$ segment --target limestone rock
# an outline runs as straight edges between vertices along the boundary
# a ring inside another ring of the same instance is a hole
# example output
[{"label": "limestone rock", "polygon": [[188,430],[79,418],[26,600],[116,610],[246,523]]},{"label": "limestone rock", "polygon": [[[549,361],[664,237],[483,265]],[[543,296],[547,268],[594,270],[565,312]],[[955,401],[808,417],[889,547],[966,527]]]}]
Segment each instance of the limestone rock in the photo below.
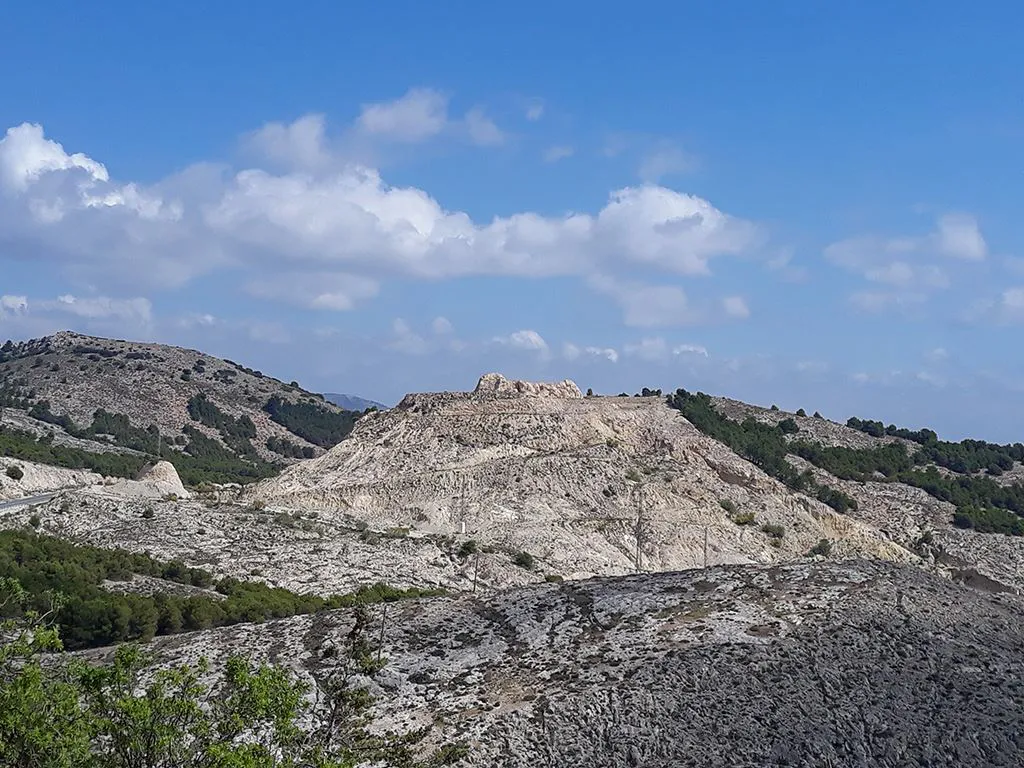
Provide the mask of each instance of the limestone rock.
[{"label": "limestone rock", "polygon": [[567,379],[557,383],[537,382],[529,382],[521,380],[511,380],[498,373],[487,373],[480,378],[474,391],[478,394],[492,394],[500,396],[516,396],[523,395],[537,397],[550,397],[576,399],[583,398],[583,393],[575,383]]}]

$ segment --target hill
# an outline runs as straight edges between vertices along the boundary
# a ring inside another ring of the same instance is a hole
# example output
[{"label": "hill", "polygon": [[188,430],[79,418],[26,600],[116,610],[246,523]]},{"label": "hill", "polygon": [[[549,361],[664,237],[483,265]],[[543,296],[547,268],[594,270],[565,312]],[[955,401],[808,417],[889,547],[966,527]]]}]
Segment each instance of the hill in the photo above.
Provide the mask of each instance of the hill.
[{"label": "hill", "polygon": [[346,410],[361,412],[371,408],[379,410],[383,410],[389,407],[379,402],[352,395],[335,393],[324,393],[324,398],[330,402]]},{"label": "hill", "polygon": [[[460,739],[471,746],[464,766],[619,768],[642,766],[1017,766],[1024,762],[1023,719],[1019,706],[1024,690],[1017,668],[1024,649],[1024,608],[1018,598],[991,595],[934,578],[913,567],[862,561],[841,563],[808,563],[777,567],[737,566],[539,586],[478,596],[410,601],[370,610],[373,643],[388,663],[369,684],[380,726],[402,732],[429,726],[428,747]],[[284,664],[321,687],[343,663],[336,650],[354,624],[351,612],[339,611],[158,639],[153,646],[167,664],[207,657],[216,667],[240,648],[253,657]]]},{"label": "hill", "polygon": [[185,482],[246,482],[274,474],[284,464],[318,455],[347,435],[358,416],[300,388],[296,382],[287,384],[243,365],[179,347],[97,338],[68,332],[19,343],[9,341],[0,348],[0,406],[4,407],[0,454],[48,463],[131,477],[150,456],[160,455],[174,464]]}]

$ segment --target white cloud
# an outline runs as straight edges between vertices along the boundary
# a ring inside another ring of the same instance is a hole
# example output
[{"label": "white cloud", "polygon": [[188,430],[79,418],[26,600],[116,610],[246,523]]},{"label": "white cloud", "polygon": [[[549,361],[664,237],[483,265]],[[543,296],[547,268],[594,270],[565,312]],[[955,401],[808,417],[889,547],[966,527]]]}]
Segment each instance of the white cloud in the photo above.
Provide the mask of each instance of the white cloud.
[{"label": "white cloud", "polygon": [[413,331],[406,321],[400,318],[395,318],[392,325],[393,338],[387,346],[392,349],[406,354],[421,355],[429,351],[429,347],[423,337]]},{"label": "white cloud", "polygon": [[[0,141],[0,232],[27,256],[59,264],[66,275],[85,286],[173,289],[214,270],[235,269],[238,283],[252,295],[307,306],[344,310],[376,295],[382,280],[397,277],[444,279],[471,275],[546,276],[608,274],[633,266],[685,275],[708,274],[713,259],[743,254],[759,246],[763,234],[754,224],[728,215],[701,198],[651,184],[614,190],[601,210],[553,216],[524,212],[477,223],[463,211],[448,211],[422,188],[389,186],[373,168],[345,164],[326,143],[323,118],[313,114],[290,124],[265,126],[245,140],[268,158],[291,169],[282,173],[254,167],[230,174],[221,166],[197,165],[149,187],[112,181],[101,163],[83,154],[69,154],[34,125],[18,126]],[[444,97],[420,89],[391,104],[365,106],[358,129],[390,136],[426,136],[444,116]],[[638,297],[620,299],[633,324],[662,324],[642,298],[672,315],[686,295],[674,288],[635,286]]]},{"label": "white cloud", "polygon": [[957,213],[950,213],[940,216],[936,238],[939,251],[945,255],[960,259],[973,260],[980,260],[985,258],[987,254],[987,245],[981,233],[975,218],[969,214]]},{"label": "white cloud", "polygon": [[583,357],[604,359],[612,363],[617,363],[619,359],[619,352],[613,348],[605,347],[589,346],[581,348],[571,342],[565,342],[562,348],[562,355],[566,360],[573,361]]},{"label": "white cloud", "polygon": [[663,177],[692,170],[695,165],[695,160],[678,147],[670,144],[661,144],[648,152],[643,156],[638,171],[638,176],[645,182],[651,183],[660,181]]},{"label": "white cloud", "polygon": [[152,304],[147,298],[116,299],[107,297],[78,297],[69,294],[60,296],[56,300],[32,302],[33,311],[37,306],[40,310],[61,312],[88,319],[118,319],[147,324],[152,320]]},{"label": "white cloud", "polygon": [[663,338],[659,337],[643,338],[639,343],[624,346],[624,352],[626,356],[633,357],[646,362],[662,362],[668,359],[670,352],[669,346]]},{"label": "white cloud", "polygon": [[380,289],[376,281],[356,275],[332,272],[297,272],[253,278],[243,286],[250,295],[261,298],[273,299],[313,309],[340,311],[349,311],[355,308],[360,301],[375,297]]},{"label": "white cloud", "polygon": [[623,310],[625,324],[634,327],[652,327],[690,324],[698,320],[697,314],[690,308],[688,300],[683,290],[675,286],[663,285],[648,285],[632,282],[622,282],[606,276],[599,275],[590,279],[589,284],[595,290],[612,298]]},{"label": "white cloud", "polygon": [[524,329],[512,333],[507,336],[494,337],[492,341],[498,344],[510,346],[512,348],[527,351],[534,351],[546,355],[549,351],[549,346],[543,337],[534,330]]},{"label": "white cloud", "polygon": [[0,297],[0,317],[5,313],[18,314],[22,314],[28,310],[28,301],[26,296],[4,295]]},{"label": "white cloud", "polygon": [[105,182],[109,180],[107,169],[100,163],[81,153],[67,154],[61,144],[46,139],[41,125],[24,123],[8,129],[4,138],[0,143],[0,181],[8,190],[25,191],[31,183],[39,181],[44,175],[58,171],[76,170],[83,172],[84,178],[96,182]]},{"label": "white cloud", "polygon": [[545,110],[545,106],[542,100],[537,99],[530,102],[527,107],[525,113],[526,119],[534,123],[543,117]]},{"label": "white cloud", "polygon": [[552,163],[571,157],[575,151],[573,147],[568,145],[554,145],[545,150],[542,156],[545,162]]},{"label": "white cloud", "polygon": [[454,327],[450,321],[445,317],[439,316],[432,321],[431,327],[434,334],[441,336],[448,335],[454,332]]},{"label": "white cloud", "polygon": [[672,355],[694,355],[707,358],[709,355],[708,351],[705,346],[690,344],[682,344],[672,348]]},{"label": "white cloud", "polygon": [[288,168],[307,170],[313,170],[327,166],[333,161],[325,142],[325,117],[319,114],[311,114],[301,117],[290,124],[276,123],[269,123],[243,140],[247,147],[265,157]]},{"label": "white cloud", "polygon": [[750,317],[750,310],[744,298],[740,296],[731,296],[723,299],[722,304],[725,314],[729,317],[740,319],[744,319]]},{"label": "white cloud", "polygon": [[420,142],[441,133],[447,125],[448,97],[441,92],[428,88],[413,88],[401,97],[393,101],[363,105],[357,124],[364,133],[402,142],[413,143]]},{"label": "white cloud", "polygon": [[925,358],[929,361],[935,363],[941,363],[948,359],[949,355],[948,351],[942,347],[937,347],[925,353]]},{"label": "white cloud", "polygon": [[484,112],[482,108],[476,107],[466,112],[465,123],[471,141],[478,146],[499,146],[505,142],[505,135],[495,123]]}]

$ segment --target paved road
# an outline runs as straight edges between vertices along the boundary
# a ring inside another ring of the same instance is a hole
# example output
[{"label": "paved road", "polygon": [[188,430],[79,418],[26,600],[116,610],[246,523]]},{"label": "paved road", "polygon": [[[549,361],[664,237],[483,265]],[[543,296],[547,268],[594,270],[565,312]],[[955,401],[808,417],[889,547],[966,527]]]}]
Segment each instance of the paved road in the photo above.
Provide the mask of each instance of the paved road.
[{"label": "paved road", "polygon": [[46,502],[53,498],[57,493],[50,493],[4,501],[0,501],[0,511],[11,508]]}]

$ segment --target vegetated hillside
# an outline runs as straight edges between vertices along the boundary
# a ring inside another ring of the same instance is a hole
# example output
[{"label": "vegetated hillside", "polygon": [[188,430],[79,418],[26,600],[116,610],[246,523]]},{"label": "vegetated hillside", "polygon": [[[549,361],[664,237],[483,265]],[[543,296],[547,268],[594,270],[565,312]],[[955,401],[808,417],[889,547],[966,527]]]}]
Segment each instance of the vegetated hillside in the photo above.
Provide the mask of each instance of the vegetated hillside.
[{"label": "vegetated hillside", "polygon": [[832,506],[844,507],[846,515],[867,523],[924,558],[973,580],[987,580],[1018,591],[1024,587],[1024,476],[1020,462],[1024,454],[1024,444],[999,445],[977,440],[943,441],[930,429],[910,430],[854,417],[843,426],[803,412],[792,414],[679,390],[667,401],[704,432],[721,440],[792,488],[831,499]]},{"label": "vegetated hillside", "polygon": [[[378,531],[403,530],[410,536],[452,537],[457,547],[471,547],[462,569],[467,576],[498,587],[515,576],[496,566],[519,558],[521,578],[566,577],[699,567],[705,563],[776,562],[801,557],[815,549],[909,560],[915,555],[813,498],[794,493],[716,441],[706,437],[657,397],[584,397],[573,383],[535,384],[486,375],[473,392],[408,395],[396,408],[362,417],[349,437],[322,457],[290,467],[279,476],[247,488],[242,498],[271,508],[318,513],[318,523],[362,525]],[[419,560],[395,563],[396,575],[424,567]],[[473,547],[487,555],[478,562]]]},{"label": "vegetated hillside", "polygon": [[[0,406],[4,407],[0,449],[3,455],[127,476],[137,471],[149,456],[158,454],[174,463],[186,483],[235,481],[244,482],[274,474],[284,463],[315,456],[344,438],[360,414],[346,411],[299,387],[295,381],[289,385],[239,364],[179,347],[95,338],[67,332],[21,343],[8,342],[0,348]],[[98,459],[95,454],[110,453],[113,447],[116,455]]]},{"label": "vegetated hillside", "polygon": [[376,401],[348,394],[330,393],[324,393],[325,399],[346,410],[361,412],[370,409],[384,410],[388,407],[383,404]]},{"label": "vegetated hillside", "polygon": [[[630,768],[637,766],[908,766],[1018,766],[1024,763],[1024,719],[1019,704],[1024,694],[1018,663],[1024,651],[1024,610],[1018,598],[974,591],[910,568],[880,562],[850,561],[843,563],[807,563],[776,567],[736,566],[538,586],[453,599],[420,600],[369,609],[370,648],[388,662],[372,680],[359,679],[376,699],[377,725],[404,733],[430,725],[425,750],[447,740],[470,745],[463,766]],[[153,645],[167,665],[208,657],[216,669],[234,652],[284,664],[321,686],[346,663],[337,650],[356,623],[352,612],[339,611],[158,639]]]}]

